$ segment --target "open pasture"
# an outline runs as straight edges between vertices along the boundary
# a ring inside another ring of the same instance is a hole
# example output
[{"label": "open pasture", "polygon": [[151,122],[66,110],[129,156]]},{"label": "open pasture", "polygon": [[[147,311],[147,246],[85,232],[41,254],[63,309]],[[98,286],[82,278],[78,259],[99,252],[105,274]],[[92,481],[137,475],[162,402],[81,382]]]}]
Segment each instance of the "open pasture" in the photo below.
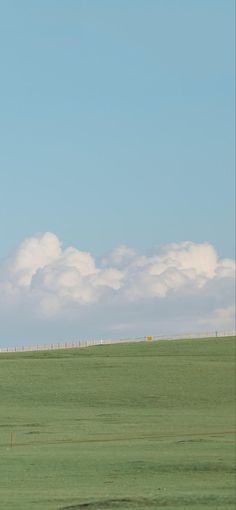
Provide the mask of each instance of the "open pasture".
[{"label": "open pasture", "polygon": [[233,510],[235,506],[235,374],[235,338],[210,339],[110,345],[83,349],[7,354],[0,354],[0,508],[7,510],[109,510],[186,509],[203,510],[208,509]]}]

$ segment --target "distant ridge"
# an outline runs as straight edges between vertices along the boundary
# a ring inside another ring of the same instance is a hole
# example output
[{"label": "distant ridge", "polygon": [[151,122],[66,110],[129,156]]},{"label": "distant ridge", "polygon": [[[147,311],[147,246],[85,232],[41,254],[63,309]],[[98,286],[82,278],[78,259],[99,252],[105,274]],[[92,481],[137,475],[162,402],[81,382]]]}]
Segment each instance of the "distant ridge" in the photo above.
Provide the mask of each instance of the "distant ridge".
[{"label": "distant ridge", "polygon": [[151,335],[140,337],[135,337],[116,339],[101,339],[79,340],[71,340],[64,342],[52,343],[46,344],[37,344],[29,346],[24,346],[8,347],[0,348],[0,353],[13,352],[26,352],[48,350],[82,348],[101,345],[111,345],[117,343],[133,343],[146,341],[155,342],[161,340],[179,340],[196,339],[212,338],[231,337],[236,336],[236,330],[230,331],[215,331],[199,333],[186,333],[175,335],[157,335],[151,336]]}]

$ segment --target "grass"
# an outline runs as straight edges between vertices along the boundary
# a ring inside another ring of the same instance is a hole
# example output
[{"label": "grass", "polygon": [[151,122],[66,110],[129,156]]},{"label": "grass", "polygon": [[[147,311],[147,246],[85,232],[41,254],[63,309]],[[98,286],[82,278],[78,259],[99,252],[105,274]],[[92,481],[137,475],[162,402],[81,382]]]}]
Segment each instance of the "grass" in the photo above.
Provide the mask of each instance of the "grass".
[{"label": "grass", "polygon": [[231,510],[235,509],[235,403],[235,339],[231,338],[211,339],[100,346],[85,349],[5,354],[0,354],[0,507],[6,510],[103,510],[107,509],[128,510],[164,509]]}]

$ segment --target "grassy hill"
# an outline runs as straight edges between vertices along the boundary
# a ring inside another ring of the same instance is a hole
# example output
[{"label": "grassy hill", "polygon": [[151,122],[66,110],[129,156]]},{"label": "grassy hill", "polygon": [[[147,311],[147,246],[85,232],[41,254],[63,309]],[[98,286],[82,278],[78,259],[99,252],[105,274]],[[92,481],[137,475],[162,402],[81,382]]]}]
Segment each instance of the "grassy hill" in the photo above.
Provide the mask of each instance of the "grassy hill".
[{"label": "grassy hill", "polygon": [[107,509],[128,510],[160,509],[231,510],[235,507],[235,445],[234,441],[235,417],[235,339],[231,338],[211,339],[100,346],[83,349],[10,354],[0,354],[0,508],[7,510],[80,510],[103,510]]}]

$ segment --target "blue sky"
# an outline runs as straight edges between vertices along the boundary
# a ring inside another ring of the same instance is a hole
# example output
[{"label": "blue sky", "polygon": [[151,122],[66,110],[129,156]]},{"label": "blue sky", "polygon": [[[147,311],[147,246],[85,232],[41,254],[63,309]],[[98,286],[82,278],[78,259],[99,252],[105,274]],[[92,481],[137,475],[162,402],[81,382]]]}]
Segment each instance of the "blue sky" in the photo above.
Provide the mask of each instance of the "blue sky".
[{"label": "blue sky", "polygon": [[[73,246],[78,250],[89,252],[97,260],[121,245],[127,245],[137,253],[150,256],[169,243],[177,243],[182,251],[181,260],[185,260],[185,240],[190,242],[187,249],[192,255],[192,268],[200,276],[202,264],[196,266],[195,245],[202,245],[202,257],[211,257],[212,265],[207,274],[225,274],[225,261],[218,266],[204,243],[210,244],[221,258],[234,258],[234,0],[208,0],[42,0],[35,2],[28,0],[3,0],[1,4],[0,31],[1,74],[0,87],[0,211],[1,225],[0,248],[0,283],[14,294],[32,278],[33,293],[45,292],[42,307],[45,312],[49,289],[45,290],[44,271],[48,264],[53,264],[53,271],[58,271],[59,258],[64,277],[71,263],[64,252],[59,255],[56,238],[44,235],[50,232],[62,241],[64,247]],[[139,294],[130,284],[135,267],[141,264],[137,257],[125,274],[129,276],[122,288],[126,288],[127,296]],[[150,275],[148,271],[138,277],[149,284],[148,300],[167,292],[150,284]],[[180,276],[189,279],[189,268],[180,262],[177,247],[172,264]],[[24,293],[19,307],[24,306],[21,339],[27,322],[28,298]],[[116,290],[119,276],[114,270],[113,275],[99,274]],[[63,308],[60,291],[53,288],[53,309]],[[86,275],[85,295],[98,300],[97,287],[92,291]],[[39,266],[26,268],[23,261],[35,258]],[[53,326],[45,323],[44,330],[50,337]],[[222,309],[223,304],[219,303],[212,308],[213,314]],[[59,327],[56,319],[53,338],[57,338]],[[5,339],[8,335],[10,318],[4,327]],[[8,341],[15,341],[17,332],[11,332]],[[26,249],[21,248],[28,237],[32,239]],[[232,304],[232,293],[227,300],[227,311]],[[86,317],[82,330],[85,335],[88,330]],[[173,270],[168,261],[166,256],[164,267]],[[140,311],[132,309],[131,316],[140,315]],[[152,275],[153,267],[150,259],[147,263]],[[162,333],[168,325],[167,313]],[[109,254],[109,263],[117,264]],[[170,285],[170,273],[164,285]],[[38,245],[37,255],[31,246]],[[77,281],[77,300],[80,286]],[[194,322],[185,321],[186,327]],[[36,328],[34,321],[30,333]],[[55,256],[52,263],[51,249]]]},{"label": "blue sky", "polygon": [[139,0],[43,1],[14,1],[1,3],[1,80],[0,84],[1,110],[0,130],[1,142],[0,166],[1,170],[0,211],[2,222],[0,245],[0,255],[5,256],[24,238],[37,232],[53,231],[66,243],[74,243],[99,255],[123,242],[143,251],[169,242],[186,240],[212,242],[222,256],[233,256],[234,88],[234,36],[233,1],[184,1]]}]

